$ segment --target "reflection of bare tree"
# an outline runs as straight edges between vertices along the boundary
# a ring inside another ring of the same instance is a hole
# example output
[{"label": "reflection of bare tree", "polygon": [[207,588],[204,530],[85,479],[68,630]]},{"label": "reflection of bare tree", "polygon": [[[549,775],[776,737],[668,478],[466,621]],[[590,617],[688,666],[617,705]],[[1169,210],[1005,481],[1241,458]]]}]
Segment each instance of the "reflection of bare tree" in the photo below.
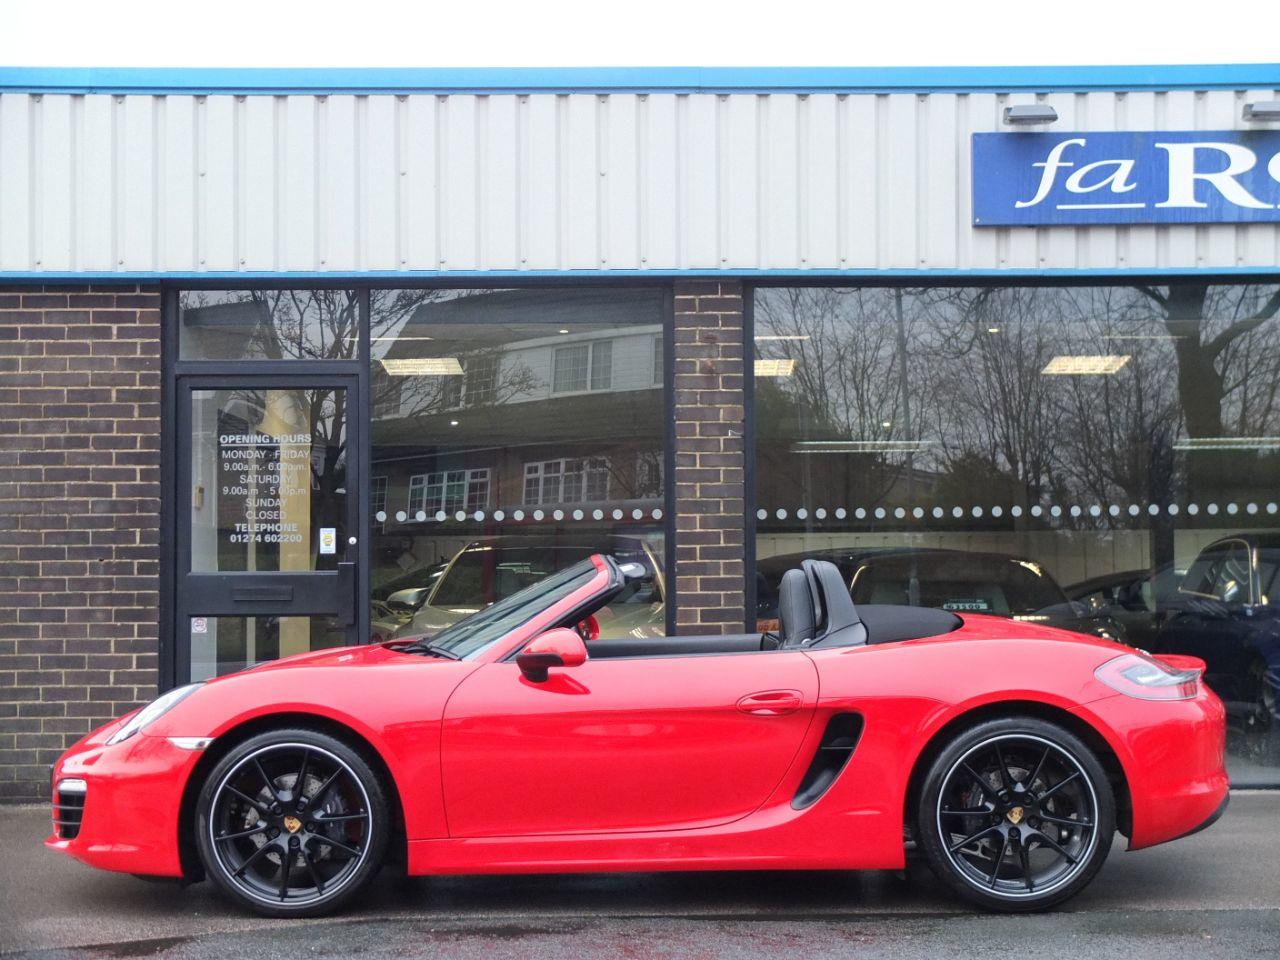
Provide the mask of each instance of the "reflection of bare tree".
[{"label": "reflection of bare tree", "polygon": [[243,326],[217,333],[217,347],[224,350],[236,343],[241,348],[231,354],[232,358],[307,360],[354,359],[358,354],[359,315],[358,298],[354,291],[324,289],[298,290],[257,290],[231,294],[212,291],[190,291],[183,294],[184,311],[230,303],[257,304],[261,313],[250,311],[247,316],[261,321],[247,327]]},{"label": "reflection of bare tree", "polygon": [[1177,362],[1177,381],[1189,436],[1199,438],[1227,436],[1224,407],[1231,393],[1242,390],[1241,400],[1248,399],[1250,378],[1261,372],[1263,381],[1263,404],[1236,403],[1236,422],[1230,426],[1242,436],[1255,435],[1271,423],[1277,385],[1277,352],[1260,329],[1280,311],[1280,288],[1267,289],[1256,286],[1211,286],[1205,283],[1181,283],[1162,290],[1144,286],[1138,289],[1162,309],[1165,328],[1174,339]]},{"label": "reflection of bare tree", "polygon": [[[1280,433],[1280,356],[1273,319],[1280,311],[1280,288],[1254,285],[1214,286],[1192,283],[1167,287],[1086,287],[928,288],[903,291],[903,319],[895,318],[892,289],[770,289],[756,295],[758,355],[796,360],[791,376],[757,380],[757,406],[761,454],[779,461],[776,469],[811,491],[836,485],[844,495],[904,493],[893,479],[902,475],[911,449],[917,473],[933,475],[936,495],[979,504],[1000,490],[1034,502],[1089,504],[1165,502],[1183,494],[1233,498],[1262,485],[1275,467],[1247,440],[1236,450],[1194,448],[1196,439],[1274,437]],[[810,474],[784,460],[777,448],[795,438],[844,440],[863,446],[858,456],[827,457]],[[1107,374],[1052,376],[1043,371],[1054,357],[1092,357],[1124,355],[1120,369]],[[1077,522],[1092,525],[1121,522],[1108,514],[1093,520],[1087,514]],[[1192,437],[1192,452],[1180,453],[1181,436]],[[880,443],[918,439],[919,447]],[[912,423],[903,421],[908,399]]]},{"label": "reflection of bare tree", "polygon": [[1050,487],[1059,444],[1063,433],[1063,412],[1053,397],[1054,384],[1040,373],[1057,349],[1053,330],[1043,322],[1041,298],[1036,289],[1016,288],[1004,290],[952,290],[935,292],[929,311],[939,374],[938,395],[947,399],[935,409],[936,426],[949,461],[978,455],[1014,478],[1031,502],[1037,502]]},{"label": "reflection of bare tree", "polygon": [[[893,291],[885,289],[788,288],[768,291],[758,298],[756,313],[757,357],[784,358],[796,361],[789,375],[771,382],[757,381],[757,397],[767,408],[771,406],[780,435],[817,440],[852,440],[866,445],[857,457],[823,457],[819,470],[844,472],[844,488],[875,500],[886,493],[905,470],[904,455],[875,449],[891,440],[920,441],[930,403],[920,397],[929,384],[927,358],[913,351],[903,355],[900,350]],[[907,397],[899,385],[906,379],[917,399],[911,422],[906,422]],[[917,317],[907,310],[903,316],[905,342],[914,342]],[[790,425],[776,422],[779,413],[792,419]],[[906,364],[907,377],[900,376],[899,364]]]},{"label": "reflection of bare tree", "polygon": [[410,349],[418,342],[406,338],[414,334],[406,328],[414,314],[426,305],[456,298],[458,290],[375,290],[371,294],[371,352],[374,369],[372,403],[375,410],[383,409],[402,417],[420,416],[463,407],[501,405],[538,388],[544,384],[523,361],[513,358],[505,345],[471,347],[451,345],[451,355],[458,358],[463,370],[461,375],[400,376],[386,374],[380,365],[381,358],[395,346],[398,357],[439,357],[439,349],[429,345],[415,352]]},{"label": "reflection of bare tree", "polygon": [[[1280,311],[1280,288],[1251,285],[1221,286],[1190,282],[1159,289],[1144,286],[1137,289],[1159,308],[1165,331],[1173,339],[1178,392],[1187,433],[1193,440],[1274,435],[1277,393],[1280,388],[1280,354],[1274,341],[1275,325],[1269,323]],[[1195,449],[1189,455],[1188,482],[1192,492],[1206,492],[1245,481],[1256,459],[1250,450]]]},{"label": "reflection of bare tree", "polygon": [[1054,324],[1059,344],[1077,344],[1073,352],[1125,354],[1130,359],[1114,374],[1102,376],[1063,377],[1058,392],[1068,427],[1063,434],[1062,468],[1076,490],[1099,503],[1165,501],[1174,493],[1172,445],[1180,427],[1180,410],[1167,373],[1173,357],[1148,304],[1128,287],[1070,288],[1056,292],[1046,305],[1055,314],[1045,320]]}]

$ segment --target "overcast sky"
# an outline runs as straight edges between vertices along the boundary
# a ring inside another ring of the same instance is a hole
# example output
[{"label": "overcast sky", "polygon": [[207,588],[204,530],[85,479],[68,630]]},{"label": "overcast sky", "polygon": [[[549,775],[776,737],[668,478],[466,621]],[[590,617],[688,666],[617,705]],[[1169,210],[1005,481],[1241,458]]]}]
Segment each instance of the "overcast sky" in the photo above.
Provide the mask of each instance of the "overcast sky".
[{"label": "overcast sky", "polygon": [[0,0],[0,66],[624,66],[669,65],[722,66],[995,65],[1280,62],[1280,1],[1240,0],[1194,3],[1189,0],[1068,0],[998,3],[987,0],[826,0],[713,1],[697,0],[422,0],[418,2],[306,0]]}]

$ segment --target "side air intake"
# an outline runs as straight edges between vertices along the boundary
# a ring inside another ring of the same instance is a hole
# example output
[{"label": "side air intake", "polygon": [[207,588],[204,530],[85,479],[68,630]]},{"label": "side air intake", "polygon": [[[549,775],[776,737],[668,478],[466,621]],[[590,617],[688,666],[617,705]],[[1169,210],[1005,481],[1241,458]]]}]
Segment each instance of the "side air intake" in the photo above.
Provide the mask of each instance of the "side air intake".
[{"label": "side air intake", "polygon": [[863,717],[858,713],[843,713],[831,716],[818,748],[791,804],[794,809],[800,810],[812,805],[825,793],[844,768],[857,747],[863,728]]}]

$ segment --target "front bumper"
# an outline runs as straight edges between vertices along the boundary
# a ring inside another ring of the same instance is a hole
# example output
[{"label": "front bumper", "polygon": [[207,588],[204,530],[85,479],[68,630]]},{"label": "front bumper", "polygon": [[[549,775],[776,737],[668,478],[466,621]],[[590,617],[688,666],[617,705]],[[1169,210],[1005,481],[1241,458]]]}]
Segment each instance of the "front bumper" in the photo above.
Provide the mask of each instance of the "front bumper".
[{"label": "front bumper", "polygon": [[1099,728],[1113,732],[1112,745],[1125,771],[1132,814],[1129,849],[1136,850],[1173,840],[1209,826],[1224,809],[1230,792],[1225,765],[1225,711],[1219,698],[1201,684],[1199,695],[1187,701],[1144,701],[1117,694],[1079,708],[1075,711]]},{"label": "front bumper", "polygon": [[[83,782],[83,802],[76,830],[55,824],[53,832],[45,841],[45,847],[73,857],[95,868],[146,875],[180,877],[183,873],[179,850],[179,822],[184,788],[201,752],[179,748],[164,738],[140,734],[110,747],[105,741],[117,724],[111,724],[84,738],[59,759],[53,769],[54,803],[59,799],[59,785],[66,781]],[[55,805],[55,819],[65,813]]]}]

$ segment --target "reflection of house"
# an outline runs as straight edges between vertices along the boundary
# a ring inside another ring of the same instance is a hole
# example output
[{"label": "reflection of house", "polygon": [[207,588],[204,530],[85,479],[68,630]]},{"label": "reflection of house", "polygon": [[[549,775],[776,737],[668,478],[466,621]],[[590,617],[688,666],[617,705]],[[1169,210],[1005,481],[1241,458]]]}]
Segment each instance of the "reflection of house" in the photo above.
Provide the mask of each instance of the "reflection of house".
[{"label": "reflection of house", "polygon": [[493,404],[526,403],[553,397],[662,387],[662,296],[640,291],[584,290],[553,304],[533,291],[503,291],[419,304],[384,351],[374,350],[374,417],[407,416],[421,410],[456,410]]},{"label": "reflection of house", "polygon": [[420,304],[397,332],[391,345],[374,363],[373,473],[387,533],[408,532],[436,521],[438,515],[544,506],[660,505],[663,475],[660,426],[663,422],[661,297],[641,291],[585,290],[552,303],[527,291],[507,291]]}]

